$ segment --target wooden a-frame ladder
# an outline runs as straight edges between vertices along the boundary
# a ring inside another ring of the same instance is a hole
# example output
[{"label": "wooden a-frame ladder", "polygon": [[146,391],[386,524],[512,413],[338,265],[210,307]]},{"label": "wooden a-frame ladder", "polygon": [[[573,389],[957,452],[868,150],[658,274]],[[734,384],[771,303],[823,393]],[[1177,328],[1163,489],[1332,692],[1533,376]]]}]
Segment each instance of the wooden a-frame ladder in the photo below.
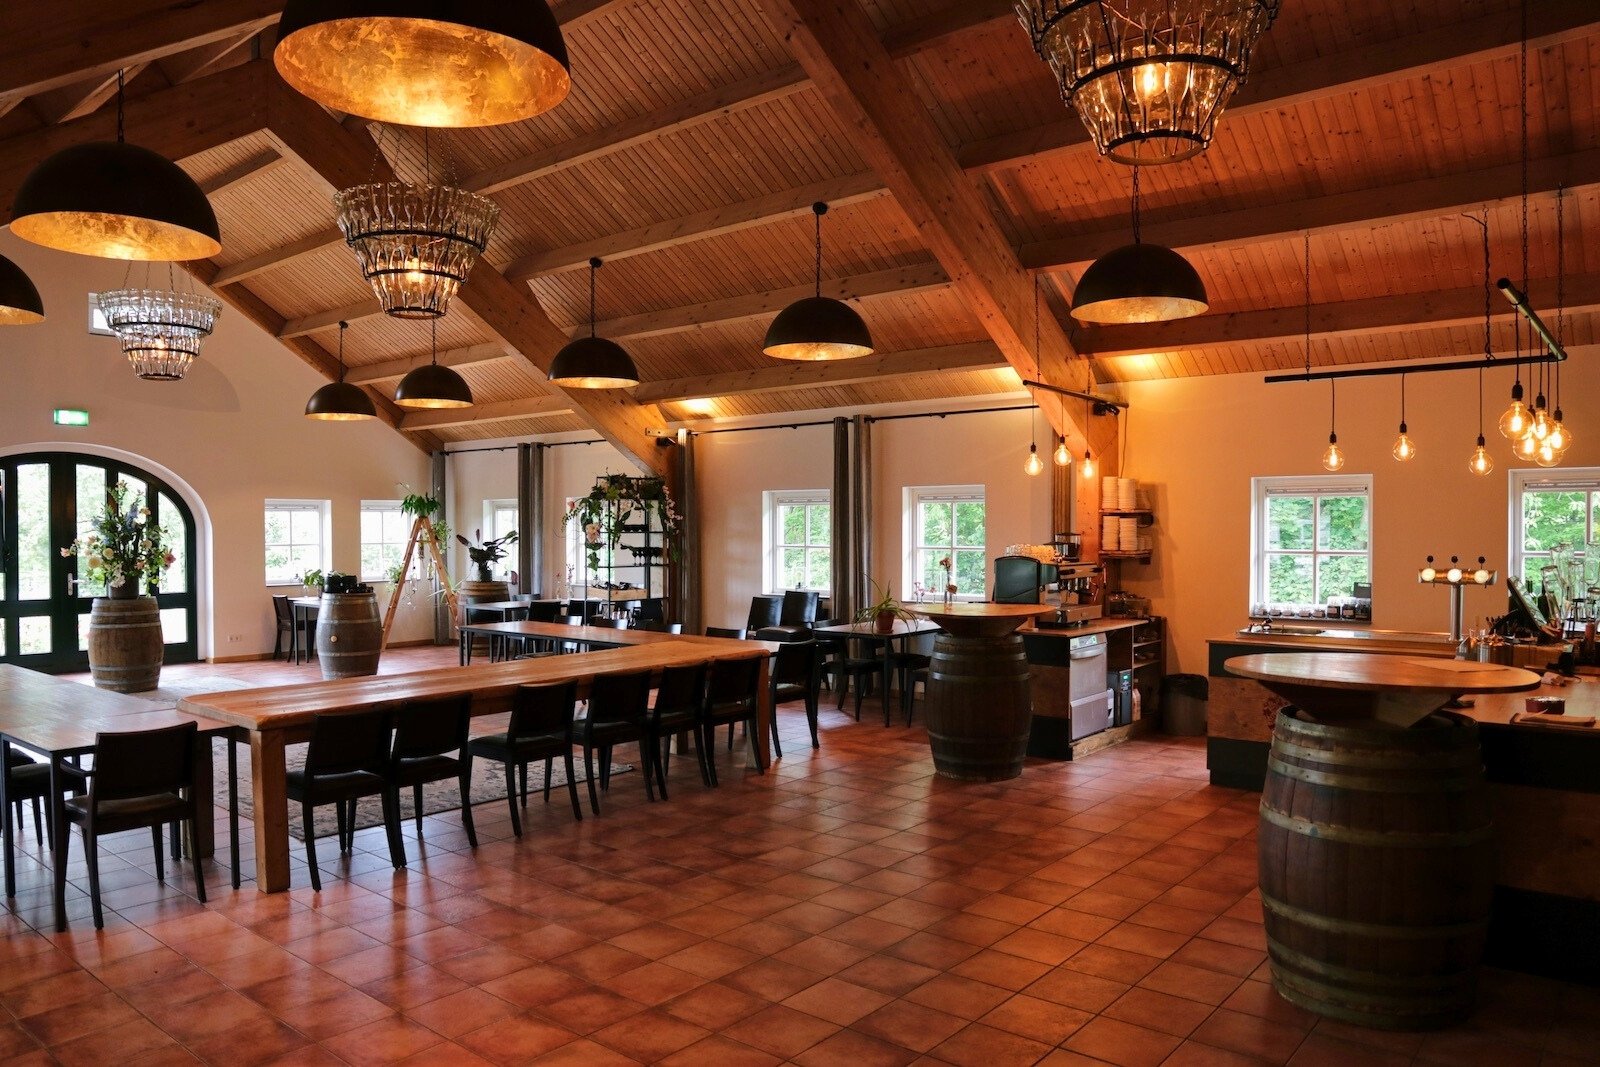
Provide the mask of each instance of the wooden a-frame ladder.
[{"label": "wooden a-frame ladder", "polygon": [[401,579],[395,583],[383,622],[380,652],[386,648],[398,605],[406,580],[404,576],[410,569],[413,557],[419,548],[419,542],[425,542],[427,550],[431,555],[451,619],[456,619],[458,606],[457,596],[431,523],[423,516],[417,516],[414,521],[407,543],[400,571]]}]

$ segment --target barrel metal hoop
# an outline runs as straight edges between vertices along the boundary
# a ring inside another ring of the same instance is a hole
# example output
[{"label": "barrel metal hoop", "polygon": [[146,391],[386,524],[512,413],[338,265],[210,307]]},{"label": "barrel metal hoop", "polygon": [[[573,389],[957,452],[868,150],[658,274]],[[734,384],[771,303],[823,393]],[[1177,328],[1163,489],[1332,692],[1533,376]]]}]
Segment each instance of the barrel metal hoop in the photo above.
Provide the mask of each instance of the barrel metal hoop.
[{"label": "barrel metal hoop", "polygon": [[[1357,753],[1342,751],[1337,758],[1338,763],[1345,766],[1376,769],[1416,769],[1421,758],[1427,758],[1426,770],[1439,770],[1482,769],[1482,753],[1476,748],[1463,748],[1458,750],[1427,753],[1400,751],[1380,751]],[[1286,757],[1326,761],[1330,758],[1327,749],[1301,745],[1275,737],[1272,750]]]},{"label": "barrel metal hoop", "polygon": [[1471,846],[1491,840],[1493,836],[1493,823],[1486,823],[1481,826],[1449,833],[1367,830],[1340,824],[1317,822],[1292,815],[1270,806],[1264,800],[1260,807],[1261,819],[1297,835],[1359,846],[1405,848],[1446,848]]},{"label": "barrel metal hoop", "polygon": [[1413,780],[1382,778],[1343,774],[1300,768],[1269,754],[1268,769],[1285,777],[1315,785],[1329,786],[1358,792],[1415,794],[1467,792],[1481,787],[1483,783],[1481,772],[1476,774]]},{"label": "barrel metal hoop", "polygon": [[[1397,1003],[1382,1005],[1373,1002],[1373,995],[1379,991],[1321,981],[1292,969],[1295,965],[1290,958],[1299,955],[1282,950],[1286,958],[1273,969],[1273,977],[1281,990],[1299,995],[1287,998],[1320,1014],[1349,1022],[1392,1029],[1415,1029],[1430,1028],[1460,1018],[1468,1010],[1475,986],[1470,973],[1459,983],[1447,984],[1435,979],[1427,984],[1434,988],[1430,993],[1395,989],[1390,995],[1405,998]],[[1379,977],[1371,972],[1349,972],[1358,984],[1368,978]]]},{"label": "barrel metal hoop", "polygon": [[1264,892],[1261,897],[1265,909],[1285,919],[1322,932],[1376,938],[1388,941],[1421,941],[1443,938],[1477,936],[1487,928],[1488,920],[1484,919],[1455,924],[1419,926],[1370,923],[1317,914],[1276,899]]}]

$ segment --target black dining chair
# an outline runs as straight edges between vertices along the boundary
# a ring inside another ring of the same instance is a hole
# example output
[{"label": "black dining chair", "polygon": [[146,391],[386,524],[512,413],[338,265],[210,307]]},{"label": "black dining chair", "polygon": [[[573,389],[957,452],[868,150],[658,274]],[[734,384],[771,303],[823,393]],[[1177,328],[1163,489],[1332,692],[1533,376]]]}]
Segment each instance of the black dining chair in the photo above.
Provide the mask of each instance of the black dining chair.
[{"label": "black dining chair", "polygon": [[[662,799],[668,799],[667,775],[670,767],[670,752],[673,735],[695,731],[705,695],[708,663],[690,665],[664,668],[653,705],[646,720],[647,740],[654,758],[657,783]],[[703,783],[710,786],[710,775],[706,765],[708,751],[697,739],[695,746]]]},{"label": "black dining chair", "polygon": [[709,673],[706,699],[699,718],[700,738],[708,768],[711,786],[718,784],[713,743],[717,726],[744,723],[757,767],[764,774],[766,769],[764,754],[759,751],[756,720],[760,697],[760,671],[762,662],[758,657],[713,660]]},{"label": "black dining chair", "polygon": [[781,596],[779,619],[776,624],[758,629],[755,633],[756,639],[786,642],[806,640],[811,637],[811,628],[815,624],[820,594],[814,590],[787,590]]},{"label": "black dining chair", "polygon": [[818,709],[820,686],[820,665],[817,642],[813,641],[784,642],[780,645],[770,671],[769,689],[773,711],[773,743],[776,756],[782,757],[781,743],[779,739],[777,711],[781,703],[799,699],[803,700],[810,730],[813,748],[819,748]]},{"label": "black dining chair", "polygon": [[[648,702],[652,670],[633,672],[596,675],[592,682],[586,715],[578,732],[583,751],[591,808],[597,816],[600,811],[596,786],[608,790],[612,749],[617,743],[638,742],[647,799],[655,801],[653,774],[654,764],[647,737]],[[598,776],[592,758],[598,748],[601,760]]]},{"label": "black dining chair", "polygon": [[[49,769],[47,764],[37,762],[14,748],[7,748],[7,770],[6,795],[14,807],[13,828],[19,832],[23,823],[24,803],[31,802],[36,841],[42,843],[47,840],[41,821],[41,801],[49,795]],[[44,805],[45,815],[49,815],[49,805]],[[8,841],[6,847],[12,847]]]},{"label": "black dining chair", "polygon": [[[272,600],[276,628],[273,660],[278,659],[280,655],[292,656],[297,646],[296,628],[289,596],[284,595],[273,595]],[[283,638],[286,633],[290,636],[290,648],[286,652],[283,648]]]},{"label": "black dining chair", "polygon": [[665,602],[663,598],[653,597],[639,602],[633,613],[635,624],[654,623],[662,623],[666,622],[665,609]]},{"label": "black dining chair", "polygon": [[590,625],[602,629],[629,629],[629,620],[625,615],[616,617],[591,619]]},{"label": "black dining chair", "polygon": [[781,614],[782,596],[775,594],[761,594],[752,597],[751,605],[745,628],[753,633],[763,628],[777,625]]},{"label": "black dining chair", "polygon": [[[99,878],[98,837],[107,834],[146,828],[151,829],[157,879],[164,882],[162,829],[166,824],[189,823],[192,834],[200,803],[211,804],[211,797],[199,797],[193,787],[198,731],[195,722],[145,731],[97,733],[93,769],[79,772],[88,779],[87,793],[65,799],[64,808],[67,823],[81,826],[87,863],[94,925],[97,930],[104,928]],[[197,847],[191,850],[198,901],[207,902]],[[69,826],[55,828],[61,836],[57,856],[64,860]]]},{"label": "black dining chair", "polygon": [[905,717],[905,725],[909,727],[913,719],[915,688],[919,682],[923,687],[925,698],[930,674],[930,667],[922,667],[911,670],[902,683],[901,696],[902,707]]},{"label": "black dining chair", "polygon": [[573,761],[574,725],[577,685],[574,680],[545,685],[523,685],[514,692],[509,726],[505,732],[484,735],[470,739],[468,748],[472,755],[500,762],[504,767],[508,802],[514,834],[520,839],[522,832],[514,771],[521,772],[522,805],[527,802],[527,766],[533,760],[542,758],[545,763],[544,799],[549,801],[554,758],[560,757],[564,763],[568,790],[575,818],[581,822],[582,815]]},{"label": "black dining chair", "polygon": [[682,623],[648,622],[636,623],[633,628],[642,631],[681,635],[683,631]]},{"label": "black dining chair", "polygon": [[834,680],[833,686],[836,696],[836,708],[843,710],[845,698],[853,684],[855,694],[854,717],[859,723],[864,695],[871,691],[882,670],[882,662],[874,645],[866,641],[852,640],[846,644],[844,653],[835,657],[825,668]]},{"label": "black dining chair", "polygon": [[[459,784],[462,822],[471,848],[477,848],[477,841],[471,803],[472,756],[469,743],[472,697],[470,693],[404,703],[392,711],[393,743],[387,774],[393,791],[411,787],[414,806],[414,818],[419,842],[423,835],[423,785],[456,778]],[[401,866],[406,862],[401,841]]]},{"label": "black dining chair", "polygon": [[748,630],[741,628],[709,627],[704,627],[704,636],[731,639],[743,640],[747,638]]},{"label": "black dining chair", "polygon": [[832,688],[834,684],[832,667],[835,661],[845,658],[846,650],[846,639],[836,634],[826,634],[816,632],[818,628],[846,624],[851,620],[845,619],[825,619],[813,623],[813,640],[817,641],[820,674],[823,682]]},{"label": "black dining chair", "polygon": [[390,753],[390,723],[387,709],[381,708],[359,713],[315,715],[303,769],[289,771],[285,777],[288,798],[301,804],[305,845],[313,890],[322,890],[315,846],[314,807],[331,804],[337,808],[339,848],[342,854],[353,848],[355,801],[374,794],[382,797],[383,815],[393,868],[402,869],[406,862],[401,838],[398,794],[387,775]]}]

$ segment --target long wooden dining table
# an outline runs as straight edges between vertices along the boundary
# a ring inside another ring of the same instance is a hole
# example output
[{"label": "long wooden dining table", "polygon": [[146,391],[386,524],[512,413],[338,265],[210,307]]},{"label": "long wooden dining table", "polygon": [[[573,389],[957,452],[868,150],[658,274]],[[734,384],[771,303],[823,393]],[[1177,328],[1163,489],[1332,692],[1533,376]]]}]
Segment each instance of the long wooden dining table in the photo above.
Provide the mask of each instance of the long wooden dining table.
[{"label": "long wooden dining table", "polygon": [[[13,745],[43,755],[49,763],[51,825],[65,827],[64,797],[71,787],[64,764],[67,759],[93,753],[98,734],[157,729],[194,722],[199,726],[204,756],[195,760],[195,777],[192,787],[202,799],[192,834],[192,846],[201,857],[211,856],[214,847],[213,776],[210,742],[215,737],[238,739],[232,728],[215,720],[155,706],[149,700],[94,688],[9,664],[0,664],[0,767],[6,766]],[[7,774],[0,774],[0,834],[4,839],[4,880],[7,899],[15,896],[14,821],[5,783]],[[53,872],[53,901],[56,930],[65,930],[65,844],[70,835],[60,832],[50,844]],[[230,806],[234,873],[238,876],[236,804]],[[233,755],[230,747],[230,777]]]},{"label": "long wooden dining table", "polygon": [[285,746],[309,740],[313,719],[320,714],[352,713],[410,701],[471,694],[474,717],[508,712],[515,690],[522,685],[577,680],[581,698],[595,675],[667,668],[725,658],[761,658],[756,743],[757,766],[765,766],[770,748],[772,717],[769,686],[769,643],[737,640],[650,634],[655,640],[605,650],[400,674],[316,682],[308,684],[223,692],[185,697],[179,704],[180,711],[245,730],[250,743],[258,890],[268,894],[289,889],[290,873]]}]

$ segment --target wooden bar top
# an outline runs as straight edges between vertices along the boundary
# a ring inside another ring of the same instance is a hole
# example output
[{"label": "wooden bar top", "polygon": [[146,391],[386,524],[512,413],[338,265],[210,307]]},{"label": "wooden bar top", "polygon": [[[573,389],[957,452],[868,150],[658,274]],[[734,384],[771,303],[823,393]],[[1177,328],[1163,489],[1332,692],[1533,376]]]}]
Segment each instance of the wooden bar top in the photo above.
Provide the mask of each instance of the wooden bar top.
[{"label": "wooden bar top", "polygon": [[[1537,689],[1514,693],[1485,694],[1474,696],[1472,706],[1460,709],[1457,713],[1473,718],[1481,724],[1567,734],[1577,737],[1600,738],[1600,678],[1592,676],[1579,676],[1566,685],[1541,684]],[[1532,697],[1552,697],[1564,699],[1566,703],[1565,715],[1572,717],[1595,717],[1598,725],[1584,728],[1510,722],[1513,715],[1524,710],[1525,701]]]},{"label": "wooden bar top", "polygon": [[[765,657],[770,654],[768,643],[722,639],[685,640],[671,635],[648,635],[669,638],[668,642],[651,642],[599,651],[478,665],[199,695],[182,698],[178,710],[258,731],[304,727],[319,713],[361,710],[375,705],[471,693],[475,700],[475,713],[484,714],[507,707],[512,693],[520,685],[589,678],[601,674],[663,668],[723,658]],[[510,623],[487,626],[521,626],[545,624]],[[557,631],[578,629],[556,625]]]},{"label": "wooden bar top", "polygon": [[1539,675],[1517,668],[1473,661],[1444,660],[1425,657],[1361,653],[1323,653],[1309,652],[1242,656],[1227,660],[1225,667],[1231,673],[1269,683],[1286,683],[1302,687],[1365,691],[1424,690],[1466,694],[1521,691],[1537,687]]}]

